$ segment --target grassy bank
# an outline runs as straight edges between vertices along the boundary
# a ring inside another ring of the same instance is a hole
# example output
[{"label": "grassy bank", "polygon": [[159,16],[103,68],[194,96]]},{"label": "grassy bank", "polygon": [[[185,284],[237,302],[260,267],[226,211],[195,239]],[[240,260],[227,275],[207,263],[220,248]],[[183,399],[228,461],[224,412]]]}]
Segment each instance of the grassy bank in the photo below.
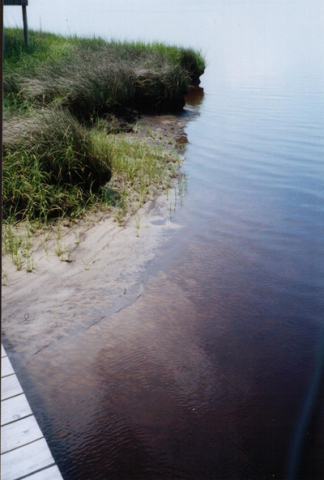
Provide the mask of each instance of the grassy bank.
[{"label": "grassy bank", "polygon": [[40,32],[30,31],[30,48],[24,46],[21,31],[9,28],[6,32],[6,50],[4,60],[3,196],[3,215],[5,227],[21,220],[45,224],[51,219],[65,216],[78,217],[91,207],[112,208],[119,219],[129,212],[133,212],[162,186],[167,187],[175,173],[175,166],[179,160],[174,151],[162,149],[152,141],[143,140],[139,136],[120,133],[120,117],[133,124],[125,130],[136,131],[135,117],[140,113],[176,112],[183,108],[185,95],[190,85],[203,73],[205,66],[203,57],[193,50],[157,44],[106,42],[100,39],[67,38]]},{"label": "grassy bank", "polygon": [[180,110],[184,104],[184,96],[187,92],[190,83],[203,73],[205,66],[203,56],[193,50],[157,44],[106,42],[101,39],[85,39],[74,37],[66,38],[39,32],[30,32],[30,47],[28,51],[21,42],[21,32],[15,29],[6,31],[6,52],[4,62],[4,81],[5,107],[13,111],[31,106],[63,106],[80,119],[86,120],[95,115],[124,108],[137,108],[141,110],[153,111]]}]

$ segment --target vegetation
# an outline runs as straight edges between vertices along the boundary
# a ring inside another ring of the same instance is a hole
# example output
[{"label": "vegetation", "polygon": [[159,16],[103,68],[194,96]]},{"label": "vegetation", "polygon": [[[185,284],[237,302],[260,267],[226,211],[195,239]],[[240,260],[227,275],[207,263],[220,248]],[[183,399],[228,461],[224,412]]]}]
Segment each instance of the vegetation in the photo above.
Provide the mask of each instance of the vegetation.
[{"label": "vegetation", "polygon": [[73,37],[66,38],[48,33],[30,31],[30,48],[25,48],[19,29],[7,29],[4,63],[3,196],[3,215],[11,246],[18,243],[13,241],[9,225],[21,220],[46,222],[51,218],[66,216],[75,217],[82,215],[88,207],[115,208],[117,218],[121,218],[128,212],[133,212],[162,186],[167,187],[175,173],[175,165],[179,160],[175,152],[163,150],[153,142],[119,132],[114,123],[117,118],[130,116],[134,120],[138,111],[151,113],[180,110],[184,104],[184,97],[190,86],[205,70],[204,58],[194,50],[156,44],[106,42],[100,38],[88,39]]},{"label": "vegetation", "polygon": [[157,44],[105,42],[101,39],[83,39],[75,37],[66,38],[48,34],[30,32],[30,40],[31,46],[29,51],[20,43],[17,30],[8,30],[6,34],[6,53],[4,63],[4,89],[7,108],[19,108],[34,105],[60,105],[66,107],[79,118],[83,119],[115,109],[119,110],[126,107],[134,107],[149,111],[178,110],[184,106],[184,97],[192,80],[203,73],[205,66],[204,58],[193,50]]}]

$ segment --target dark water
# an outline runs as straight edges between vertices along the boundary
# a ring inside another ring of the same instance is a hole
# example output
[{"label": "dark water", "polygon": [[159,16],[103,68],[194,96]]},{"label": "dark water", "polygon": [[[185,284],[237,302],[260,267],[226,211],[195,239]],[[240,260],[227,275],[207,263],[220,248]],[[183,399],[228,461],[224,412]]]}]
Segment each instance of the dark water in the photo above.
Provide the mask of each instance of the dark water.
[{"label": "dark water", "polygon": [[[145,292],[137,302],[83,333],[62,339],[43,352],[41,360],[30,361],[24,372],[25,384],[42,427],[65,479],[77,480],[108,479],[182,479],[193,480],[226,479],[324,479],[324,418],[321,368],[323,363],[324,219],[324,54],[323,5],[317,1],[227,1],[190,1],[144,2],[100,2],[97,11],[85,6],[75,15],[61,4],[64,27],[58,16],[52,19],[54,31],[169,41],[204,49],[209,64],[201,85],[205,91],[195,106],[199,115],[188,124],[184,169],[188,177],[187,193],[172,219],[181,226],[145,268]],[[50,30],[49,13],[40,1],[39,8],[44,10],[42,28]],[[38,10],[30,19],[38,29]]]}]

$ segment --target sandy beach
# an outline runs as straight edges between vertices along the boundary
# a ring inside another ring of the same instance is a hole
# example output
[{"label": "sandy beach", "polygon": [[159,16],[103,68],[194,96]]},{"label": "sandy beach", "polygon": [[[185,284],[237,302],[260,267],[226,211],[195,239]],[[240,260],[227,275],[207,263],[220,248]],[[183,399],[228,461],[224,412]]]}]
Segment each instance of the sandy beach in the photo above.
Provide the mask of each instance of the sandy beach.
[{"label": "sandy beach", "polygon": [[[170,192],[160,191],[156,199],[148,202],[133,215],[120,224],[114,220],[112,212],[100,212],[89,214],[85,218],[72,223],[67,220],[61,222],[59,236],[57,225],[53,230],[44,245],[42,232],[36,232],[32,240],[32,259],[34,268],[30,273],[24,268],[18,271],[9,255],[3,256],[3,270],[5,274],[2,291],[2,320],[3,342],[10,352],[34,355],[66,335],[73,335],[76,330],[89,328],[138,299],[143,292],[145,275],[145,265],[154,258],[155,252],[165,237],[181,227],[172,221],[172,211],[176,208],[174,187]],[[182,116],[166,115],[154,117],[143,117],[139,122],[143,127],[149,124],[161,142],[167,142],[171,136],[180,150],[187,140],[184,131],[185,125],[196,113],[189,107]],[[181,198],[177,197],[177,203],[179,208]],[[58,249],[65,251],[59,257]]]}]

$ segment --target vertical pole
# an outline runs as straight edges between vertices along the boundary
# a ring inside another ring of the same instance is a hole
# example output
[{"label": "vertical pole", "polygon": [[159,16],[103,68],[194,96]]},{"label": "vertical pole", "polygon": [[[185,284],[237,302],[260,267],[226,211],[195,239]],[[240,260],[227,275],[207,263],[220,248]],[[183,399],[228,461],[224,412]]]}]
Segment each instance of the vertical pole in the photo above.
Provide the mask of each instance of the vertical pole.
[{"label": "vertical pole", "polygon": [[24,25],[24,34],[25,42],[26,46],[29,46],[29,37],[28,32],[27,15],[26,6],[22,6],[23,23]]},{"label": "vertical pole", "polygon": [[[1,18],[0,23],[1,21],[1,25],[2,33],[1,31],[0,35],[2,35],[3,39],[2,51],[2,55],[4,55],[5,49],[5,32],[3,23],[4,19],[3,9],[4,3],[3,1],[0,2],[1,8]],[[3,58],[0,59],[3,61]],[[2,63],[1,61],[1,65],[2,67]],[[2,150],[1,151],[2,153]]]},{"label": "vertical pole", "polygon": [[[2,167],[2,154],[3,136],[2,132],[3,114],[3,66],[4,48],[4,44],[5,36],[4,38],[3,15],[3,1],[1,0],[0,3],[0,209],[2,212],[2,178],[3,174]],[[2,255],[0,261],[1,272],[2,270]],[[2,308],[0,305],[0,314],[2,318]],[[0,221],[0,225],[2,228],[2,215]],[[2,281],[1,283],[0,290],[2,295]]]}]

